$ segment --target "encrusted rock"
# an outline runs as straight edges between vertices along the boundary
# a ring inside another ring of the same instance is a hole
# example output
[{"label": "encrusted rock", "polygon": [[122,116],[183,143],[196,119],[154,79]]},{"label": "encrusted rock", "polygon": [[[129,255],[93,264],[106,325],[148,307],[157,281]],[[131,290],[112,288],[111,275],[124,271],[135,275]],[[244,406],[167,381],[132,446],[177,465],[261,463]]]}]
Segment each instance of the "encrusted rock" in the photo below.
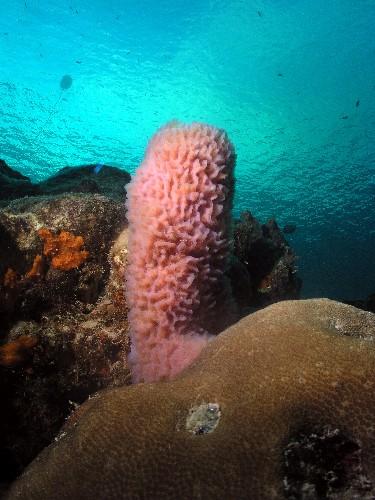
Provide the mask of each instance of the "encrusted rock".
[{"label": "encrusted rock", "polygon": [[0,392],[2,396],[0,418],[0,484],[9,482],[32,460],[41,449],[52,441],[71,411],[99,389],[128,383],[130,379],[126,358],[129,349],[127,315],[124,293],[124,268],[126,264],[126,229],[121,230],[126,223],[124,206],[101,196],[70,195],[53,198],[41,197],[18,200],[0,211],[0,318]]},{"label": "encrusted rock", "polygon": [[298,299],[302,283],[297,274],[296,256],[286,240],[274,219],[269,220],[266,224],[261,225],[249,212],[244,212],[239,220],[235,222],[234,231],[234,251],[235,259],[229,273],[231,277],[234,291],[237,300],[242,307],[260,308],[280,300]]},{"label": "encrusted rock", "polygon": [[102,196],[77,194],[53,197],[33,197],[14,201],[0,211],[0,313],[2,317],[0,333],[16,320],[38,320],[47,312],[66,310],[67,304],[77,303],[94,304],[105,287],[110,269],[108,253],[114,238],[118,235],[126,220],[124,205]]}]

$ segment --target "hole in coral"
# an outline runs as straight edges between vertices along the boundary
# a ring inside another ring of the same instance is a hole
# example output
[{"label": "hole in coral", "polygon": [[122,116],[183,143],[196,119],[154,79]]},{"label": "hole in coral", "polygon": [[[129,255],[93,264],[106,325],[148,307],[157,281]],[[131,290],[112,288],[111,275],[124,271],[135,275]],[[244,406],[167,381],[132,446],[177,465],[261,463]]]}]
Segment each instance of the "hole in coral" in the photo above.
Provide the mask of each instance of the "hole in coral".
[{"label": "hole in coral", "polygon": [[221,416],[221,412],[220,407],[217,403],[203,403],[198,406],[193,406],[189,411],[186,421],[186,429],[190,432],[195,435],[201,435],[210,433],[214,431],[218,424]]},{"label": "hole in coral", "polygon": [[283,464],[284,474],[283,481],[285,498],[292,500],[302,499],[306,500],[354,498],[359,499],[373,498],[375,490],[371,482],[366,476],[362,463],[361,446],[353,439],[347,436],[342,430],[329,426],[325,426],[319,429],[305,430],[299,432],[290,439],[283,452]]}]

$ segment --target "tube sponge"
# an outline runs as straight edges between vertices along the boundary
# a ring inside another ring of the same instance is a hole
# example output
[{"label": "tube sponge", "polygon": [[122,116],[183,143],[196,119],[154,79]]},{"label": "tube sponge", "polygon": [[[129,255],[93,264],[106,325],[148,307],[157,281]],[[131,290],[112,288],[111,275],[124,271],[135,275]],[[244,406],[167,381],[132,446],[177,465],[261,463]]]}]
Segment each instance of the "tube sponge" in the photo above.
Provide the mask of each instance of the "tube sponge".
[{"label": "tube sponge", "polygon": [[188,125],[172,122],[158,131],[150,141],[143,161],[128,188],[127,204],[129,227],[129,257],[126,280],[126,295],[129,309],[130,336],[132,345],[129,360],[134,382],[149,382],[172,378],[195,359],[214,333],[226,327],[223,317],[226,309],[232,309],[230,289],[225,273],[229,251],[230,222],[234,183],[233,172],[235,157],[234,150],[224,131],[199,123]]}]

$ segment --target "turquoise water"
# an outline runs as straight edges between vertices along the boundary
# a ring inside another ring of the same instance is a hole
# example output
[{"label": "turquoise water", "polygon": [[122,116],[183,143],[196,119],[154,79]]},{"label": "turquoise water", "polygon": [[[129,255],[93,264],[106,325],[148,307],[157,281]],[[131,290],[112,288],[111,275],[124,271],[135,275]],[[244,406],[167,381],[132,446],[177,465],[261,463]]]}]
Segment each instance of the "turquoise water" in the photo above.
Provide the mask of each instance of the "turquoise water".
[{"label": "turquoise water", "polygon": [[[11,166],[36,181],[46,178],[64,166],[98,162],[119,166],[133,173],[141,160],[147,140],[158,127],[173,118],[188,121],[200,120],[226,129],[235,145],[237,153],[235,215],[249,208],[262,222],[274,215],[280,224],[295,223],[298,231],[287,237],[299,256],[299,269],[304,282],[303,295],[348,299],[364,297],[375,290],[375,4],[374,0],[189,0],[105,0],[2,0],[0,7],[0,156]],[[70,89],[61,89],[60,81],[65,74],[73,79]]]}]

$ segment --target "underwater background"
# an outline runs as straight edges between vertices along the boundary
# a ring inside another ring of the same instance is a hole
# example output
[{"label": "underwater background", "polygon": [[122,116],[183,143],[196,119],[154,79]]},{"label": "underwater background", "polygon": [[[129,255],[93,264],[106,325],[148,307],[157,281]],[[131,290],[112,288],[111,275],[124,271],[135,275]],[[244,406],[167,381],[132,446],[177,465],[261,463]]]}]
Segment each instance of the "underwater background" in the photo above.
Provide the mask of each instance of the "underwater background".
[{"label": "underwater background", "polygon": [[0,7],[0,156],[13,168],[35,181],[43,180],[67,165],[104,163],[122,168],[133,174],[142,159],[147,141],[158,127],[175,118],[185,122],[203,121],[226,129],[236,148],[237,156],[234,216],[248,209],[262,222],[274,216],[280,225],[295,224],[297,230],[286,236],[299,257],[298,266],[303,282],[302,297],[363,298],[375,290],[375,2],[371,0],[189,0],[105,0],[2,0]]}]

